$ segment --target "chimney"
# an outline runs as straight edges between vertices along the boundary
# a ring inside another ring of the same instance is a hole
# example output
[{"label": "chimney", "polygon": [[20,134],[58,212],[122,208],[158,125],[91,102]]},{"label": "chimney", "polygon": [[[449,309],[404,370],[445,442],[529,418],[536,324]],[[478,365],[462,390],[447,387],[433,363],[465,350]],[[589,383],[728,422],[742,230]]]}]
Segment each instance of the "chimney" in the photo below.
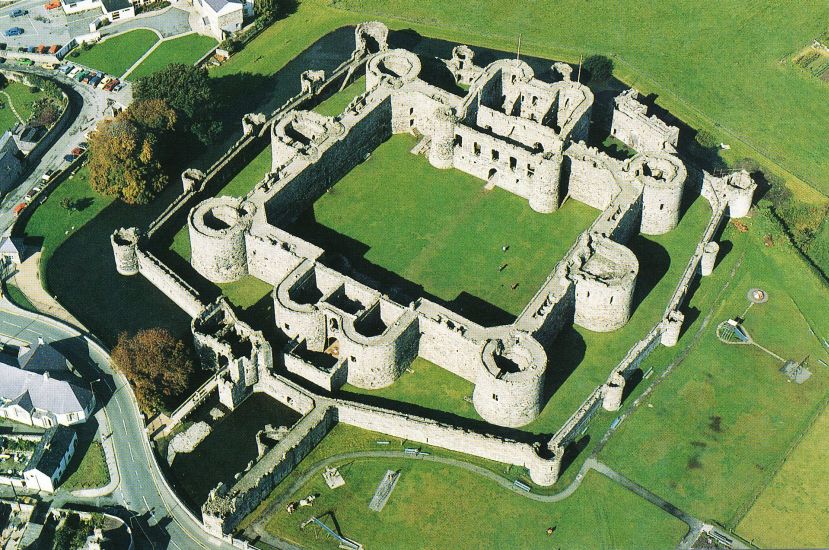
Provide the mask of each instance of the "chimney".
[{"label": "chimney", "polygon": [[39,335],[38,339],[38,343],[39,345],[43,345],[45,343],[41,335],[40,337]]},{"label": "chimney", "polygon": [[48,380],[49,379],[49,375],[48,371],[44,371],[43,373],[43,377],[44,381]]}]

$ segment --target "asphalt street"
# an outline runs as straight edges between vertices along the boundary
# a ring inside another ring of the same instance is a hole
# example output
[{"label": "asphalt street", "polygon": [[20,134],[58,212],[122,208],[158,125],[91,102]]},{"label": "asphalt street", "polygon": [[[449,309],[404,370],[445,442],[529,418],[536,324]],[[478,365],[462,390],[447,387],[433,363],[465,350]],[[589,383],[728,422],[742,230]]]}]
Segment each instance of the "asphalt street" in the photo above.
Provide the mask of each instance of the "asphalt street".
[{"label": "asphalt street", "polygon": [[65,325],[42,316],[22,311],[2,299],[0,303],[0,341],[18,345],[22,342],[33,342],[42,337],[62,352],[90,383],[99,405],[106,411],[112,433],[101,435],[113,443],[121,482],[111,495],[104,497],[79,498],[67,493],[59,493],[50,500],[57,506],[69,503],[102,507],[116,513],[129,522],[134,532],[144,536],[144,547],[185,549],[198,548],[233,548],[230,544],[208,535],[172,492],[159,469],[144,433],[143,422],[132,393],[125,379],[111,368],[106,350]]}]

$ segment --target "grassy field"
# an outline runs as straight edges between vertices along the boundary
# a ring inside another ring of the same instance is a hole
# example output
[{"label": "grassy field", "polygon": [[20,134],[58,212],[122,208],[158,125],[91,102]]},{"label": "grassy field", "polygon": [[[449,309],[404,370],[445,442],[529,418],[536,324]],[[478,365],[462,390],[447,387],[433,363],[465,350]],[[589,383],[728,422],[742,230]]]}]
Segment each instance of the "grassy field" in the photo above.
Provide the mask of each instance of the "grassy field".
[{"label": "grassy field", "polygon": [[101,443],[97,441],[93,441],[83,455],[77,455],[73,458],[67,470],[73,473],[61,483],[61,488],[68,491],[83,489],[103,487],[108,484],[110,480],[108,468]]},{"label": "grassy field", "polygon": [[829,515],[829,497],[825,489],[825,481],[829,476],[829,434],[825,428],[829,423],[829,407],[817,417],[816,422],[789,456],[784,464],[737,527],[737,533],[760,547],[770,548],[794,547],[803,548],[810,547],[821,548],[829,547],[829,531],[826,526]]},{"label": "grassy field", "polygon": [[[26,239],[36,245],[40,245],[42,250],[41,269],[45,267],[57,247],[96,216],[108,205],[112,202],[112,198],[104,196],[92,190],[89,184],[87,168],[84,166],[55,189],[44,204],[40,205],[26,226]],[[64,208],[61,203],[67,198],[76,205],[76,209],[72,210]]]},{"label": "grassy field", "polygon": [[11,102],[18,114],[25,122],[32,116],[32,104],[37,100],[44,97],[44,93],[33,89],[23,84],[9,81],[0,91],[0,102],[4,105],[0,112],[0,134],[10,129],[19,122],[12,109],[8,103]]},{"label": "grassy field", "polygon": [[[338,465],[347,485],[331,492],[320,477],[316,476],[295,494],[293,498],[302,498],[310,493],[319,495],[314,507],[328,525],[334,527],[335,520],[345,536],[367,545],[385,548],[527,548],[555,547],[674,548],[688,529],[684,524],[605,478],[593,472],[589,473],[576,495],[558,503],[538,503],[506,491],[491,481],[453,466],[400,459],[366,459]],[[256,517],[265,517],[266,530],[305,548],[337,548],[336,543],[321,534],[316,526],[299,530],[299,523],[308,518],[306,513],[289,515],[281,508],[270,513],[260,509]],[[370,512],[367,507],[377,485],[387,469],[402,470],[401,478],[382,512]],[[332,445],[343,439],[343,433],[350,435],[361,431],[345,426],[338,426],[300,466],[311,465],[322,456],[343,452],[343,448]],[[551,538],[545,533],[548,527],[556,528]],[[638,519],[634,522],[624,520],[632,516]],[[374,438],[383,436],[362,432]]]},{"label": "grassy field", "polygon": [[306,215],[288,229],[299,236],[349,258],[356,269],[389,286],[410,286],[411,293],[431,296],[457,311],[486,323],[507,321],[522,310],[575,239],[598,216],[598,211],[572,200],[554,214],[546,215],[533,212],[524,199],[500,189],[484,190],[484,182],[457,170],[440,171],[433,168],[424,157],[409,154],[417,139],[407,135],[396,135],[377,148],[368,160],[356,167],[313,205],[314,224]]},{"label": "grassy field", "polygon": [[190,34],[182,37],[162,42],[128,77],[131,80],[136,80],[141,77],[148,75],[161,69],[172,63],[179,63],[192,65],[218,43],[211,37],[195,34]]},{"label": "grassy field", "polygon": [[[760,218],[753,223],[747,235],[729,234],[737,249],[744,251],[745,257],[707,325],[685,359],[643,407],[627,420],[604,450],[601,458],[619,471],[697,517],[716,520],[733,529],[774,474],[789,448],[795,443],[820,409],[829,389],[829,370],[816,360],[829,360],[829,356],[812,330],[822,337],[829,335],[829,320],[823,307],[829,298],[829,290],[793,251],[791,247],[779,242],[769,249],[760,240],[766,231]],[[768,291],[769,302],[752,307],[745,316],[745,327],[756,341],[784,358],[799,360],[810,356],[809,367],[814,375],[803,385],[792,384],[779,371],[781,363],[754,346],[725,345],[716,338],[715,325],[729,318],[742,315],[748,304],[745,293],[755,286]],[[665,360],[664,350],[659,350],[647,364]],[[730,270],[719,267],[717,277],[728,276]],[[690,311],[702,309],[697,302],[692,301]]]},{"label": "grassy field", "polygon": [[331,116],[336,116],[342,113],[351,101],[358,95],[365,92],[365,77],[361,76],[342,90],[336,93],[318,105],[314,110],[322,115]]},{"label": "grassy field", "polygon": [[94,45],[91,49],[86,51],[80,50],[77,57],[71,54],[68,60],[106,73],[117,77],[121,75],[130,67],[159,40],[155,32],[145,29],[137,29],[123,34],[117,35],[99,44]]}]

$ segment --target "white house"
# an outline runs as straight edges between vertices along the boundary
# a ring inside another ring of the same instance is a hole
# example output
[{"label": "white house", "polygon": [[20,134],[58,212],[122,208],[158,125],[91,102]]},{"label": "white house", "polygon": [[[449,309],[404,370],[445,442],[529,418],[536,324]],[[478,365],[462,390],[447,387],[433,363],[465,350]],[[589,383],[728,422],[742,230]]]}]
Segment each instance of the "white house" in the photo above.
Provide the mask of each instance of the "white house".
[{"label": "white house", "polygon": [[210,35],[220,41],[242,29],[244,17],[252,15],[253,1],[247,2],[243,0],[193,0],[193,4],[198,13],[202,27],[201,31]]},{"label": "white house", "polygon": [[18,358],[0,357],[0,417],[30,425],[48,428],[58,425],[67,426],[85,422],[95,407],[95,398],[92,392],[69,381],[81,383],[84,382],[70,373],[66,359],[51,346],[40,340],[31,348],[22,348]]},{"label": "white house", "polygon": [[0,257],[5,263],[17,266],[23,261],[25,246],[22,239],[18,238],[6,237],[0,242]]},{"label": "white house", "polygon": [[31,458],[24,470],[23,475],[27,488],[36,488],[40,491],[54,493],[75,451],[78,439],[77,433],[73,429],[62,426],[56,426],[46,431],[34,451]]},{"label": "white house", "polygon": [[111,22],[116,20],[130,18],[135,16],[135,9],[131,0],[61,0],[61,4],[63,11],[67,14],[72,14],[84,11],[96,9],[100,9],[106,17]]}]

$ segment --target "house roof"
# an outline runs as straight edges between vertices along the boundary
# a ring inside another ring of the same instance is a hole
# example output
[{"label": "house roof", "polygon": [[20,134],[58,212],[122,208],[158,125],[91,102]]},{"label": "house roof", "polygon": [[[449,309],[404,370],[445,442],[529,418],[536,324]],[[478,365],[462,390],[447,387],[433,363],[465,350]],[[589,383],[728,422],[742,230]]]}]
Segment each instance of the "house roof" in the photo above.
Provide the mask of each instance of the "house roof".
[{"label": "house roof", "polygon": [[218,14],[222,14],[231,12],[237,9],[242,9],[242,3],[229,0],[204,0],[204,4],[209,6],[211,10]]},{"label": "house roof", "polygon": [[33,453],[24,471],[37,470],[51,477],[54,472],[58,469],[61,461],[66,455],[73,441],[76,437],[76,433],[73,429],[60,425],[48,429],[40,440]]},{"label": "house roof", "polygon": [[0,254],[16,254],[22,257],[22,252],[24,247],[22,239],[18,238],[6,237],[0,243]]},{"label": "house roof", "polygon": [[71,384],[67,381],[52,379],[47,372],[39,373],[21,369],[17,367],[5,364],[0,364],[0,399],[7,402],[6,407],[10,404],[17,404],[29,410],[38,409],[57,414],[66,414],[86,410],[93,401],[93,395],[91,391]]},{"label": "house roof", "polygon": [[[48,372],[52,375],[63,373],[68,370],[66,358],[57,351],[54,347],[40,340],[29,348],[21,348],[18,358],[19,368],[40,374]],[[3,249],[0,245],[0,253]]]},{"label": "house roof", "polygon": [[128,0],[102,0],[103,9],[106,13],[110,13],[130,8],[133,4]]}]

